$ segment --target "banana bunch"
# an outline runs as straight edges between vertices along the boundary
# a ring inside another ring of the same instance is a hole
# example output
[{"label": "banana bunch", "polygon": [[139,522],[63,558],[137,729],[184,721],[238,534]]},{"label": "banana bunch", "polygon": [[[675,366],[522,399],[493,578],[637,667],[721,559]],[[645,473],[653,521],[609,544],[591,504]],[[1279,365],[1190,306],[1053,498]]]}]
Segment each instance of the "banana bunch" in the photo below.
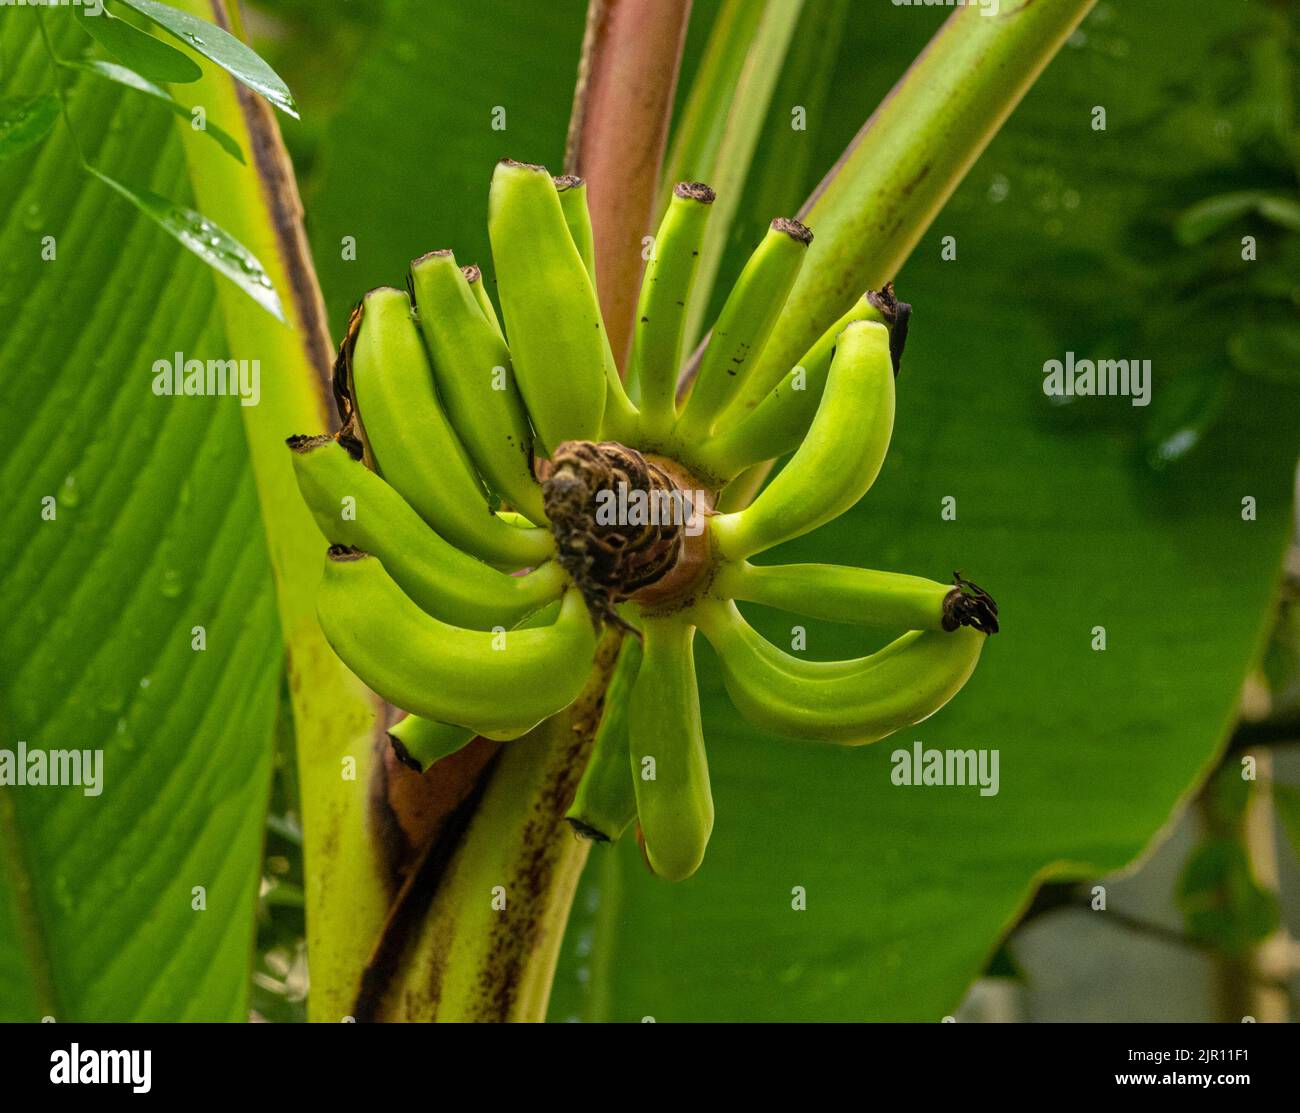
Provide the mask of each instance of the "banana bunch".
[{"label": "banana bunch", "polygon": [[[500,316],[477,267],[460,267],[450,251],[436,251],[412,262],[406,289],[374,289],[354,309],[335,369],[334,390],[343,429],[335,436],[295,436],[288,441],[300,490],[330,546],[319,596],[319,620],[334,650],[375,693],[409,713],[390,733],[397,755],[421,771],[478,736],[513,740],[572,703],[586,683],[602,627],[624,632],[589,761],[567,816],[577,833],[613,841],[634,824],[649,868],[674,881],[691,876],[703,860],[714,819],[693,655],[697,629],[716,650],[733,704],[753,724],[790,737],[861,746],[932,715],[963,686],[997,624],[997,605],[975,584],[829,565],[763,565],[750,558],[840,516],[867,492],[881,469],[894,427],[895,387],[910,310],[887,288],[864,295],[783,377],[763,376],[754,369],[806,257],[813,234],[795,220],[776,219],[747,264],[698,355],[686,358],[684,329],[714,193],[699,182],[677,185],[657,235],[642,285],[626,380],[619,373],[597,302],[591,225],[583,181],[510,160],[498,163],[491,182],[488,221]],[[807,661],[777,648],[749,626],[737,605],[748,603],[903,632],[875,654],[844,662]],[[785,466],[746,508],[719,512],[723,489],[753,465],[793,453]]]}]

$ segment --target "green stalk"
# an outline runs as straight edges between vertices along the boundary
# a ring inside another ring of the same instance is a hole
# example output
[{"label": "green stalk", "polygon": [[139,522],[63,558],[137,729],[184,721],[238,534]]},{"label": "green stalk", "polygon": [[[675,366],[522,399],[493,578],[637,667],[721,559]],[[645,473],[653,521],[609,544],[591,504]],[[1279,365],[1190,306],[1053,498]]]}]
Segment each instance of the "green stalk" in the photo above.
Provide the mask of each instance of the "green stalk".
[{"label": "green stalk", "polygon": [[564,816],[589,755],[600,714],[601,698],[618,656],[620,635],[610,632],[597,649],[596,666],[582,695],[567,709],[522,738],[503,745],[483,792],[429,849],[392,916],[366,970],[355,1012],[358,1020],[407,1021],[544,1021],[565,924],[590,843],[575,836]]}]

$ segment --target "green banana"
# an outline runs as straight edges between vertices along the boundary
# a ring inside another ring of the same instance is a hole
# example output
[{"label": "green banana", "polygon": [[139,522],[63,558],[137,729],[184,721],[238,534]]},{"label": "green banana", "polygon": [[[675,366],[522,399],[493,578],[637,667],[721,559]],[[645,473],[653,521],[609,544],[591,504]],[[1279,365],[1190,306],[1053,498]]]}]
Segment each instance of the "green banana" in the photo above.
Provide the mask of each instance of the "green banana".
[{"label": "green banana", "polygon": [[880,323],[860,321],[850,324],[840,336],[822,399],[806,439],[785,467],[745,510],[715,516],[709,521],[715,545],[725,559],[735,562],[816,528],[852,507],[872,485],[883,463],[892,432],[894,413],[894,380],[889,345],[890,331]]},{"label": "green banana", "polygon": [[[694,627],[682,614],[665,618],[646,618],[643,629],[643,657],[628,704],[629,746],[637,809],[647,860],[655,873],[670,880],[681,880],[693,874],[701,863],[712,830],[714,811],[702,732],[693,651]],[[646,778],[653,768],[653,779]]]},{"label": "green banana", "polygon": [[721,565],[711,587],[716,596],[761,604],[797,614],[834,621],[913,630],[954,630],[960,626],[971,626],[987,634],[997,633],[997,607],[989,594],[955,573],[954,584],[943,584],[916,576],[865,569],[818,564],[759,566],[740,561]]},{"label": "green banana", "polygon": [[520,733],[567,706],[578,696],[590,672],[596,637],[580,593],[568,590],[553,625],[537,628],[489,632],[463,630],[425,614],[405,596],[377,558],[359,551],[335,546],[330,548],[318,601],[318,615],[324,635],[344,663],[382,699],[423,718],[463,726],[482,734]]},{"label": "green banana", "polygon": [[480,629],[508,628],[562,595],[569,578],[556,560],[548,560],[524,575],[507,575],[452,546],[432,530],[389,484],[350,456],[340,444],[329,437],[296,437],[288,439],[299,488],[325,538],[333,544],[357,548],[376,555],[404,593],[424,611],[454,625]]},{"label": "green banana", "polygon": [[[591,281],[593,291],[598,290],[593,227],[587,200],[587,186],[584,179],[570,174],[554,178],[565,221],[572,239]],[[628,395],[620,375],[607,330],[601,329],[604,347],[603,358],[606,381],[606,396],[601,435],[603,439],[626,441],[634,435],[637,421],[637,412]]]},{"label": "green banana", "polygon": [[853,745],[868,744],[933,715],[955,695],[973,672],[987,637],[980,631],[966,626],[951,632],[926,630],[910,631],[873,655],[849,661],[821,662],[800,660],[773,646],[747,624],[733,603],[710,602],[695,609],[701,628],[720,658],[725,684],[732,701],[744,717],[757,726],[785,736]]},{"label": "green banana", "polygon": [[616,841],[636,817],[635,787],[629,768],[628,701],[643,657],[640,640],[634,635],[624,637],[616,666],[605,694],[603,713],[595,738],[592,753],[566,817],[578,834],[599,842]]},{"label": "green banana", "polygon": [[489,198],[489,232],[500,299],[517,382],[535,431],[547,455],[565,440],[596,440],[600,437],[607,393],[606,355],[608,344],[593,284],[570,233],[554,182],[544,168],[503,159],[493,174]]},{"label": "green banana", "polygon": [[675,397],[687,315],[707,223],[715,197],[713,191],[703,183],[677,183],[655,238],[653,254],[647,264],[640,292],[627,381],[639,391],[641,438],[652,443],[666,439],[676,418]]},{"label": "green banana", "polygon": [[399,761],[418,772],[424,773],[436,762],[464,748],[475,736],[474,730],[409,715],[388,730],[388,736]]},{"label": "green banana", "polygon": [[470,458],[438,400],[431,368],[405,292],[388,287],[369,292],[349,361],[349,385],[376,469],[443,539],[494,564],[512,568],[535,565],[549,558],[553,544],[546,529],[519,530],[496,518],[488,506],[486,494]]},{"label": "green banana", "polygon": [[411,264],[410,275],[419,326],[430,354],[436,389],[451,423],[488,486],[534,523],[545,523],[541,489],[533,473],[532,435],[523,403],[512,380],[510,352],[485,313],[450,251],[428,253]]},{"label": "green banana", "polygon": [[572,175],[564,175],[553,178],[565,220],[571,237],[591,280],[594,289],[597,285],[595,262],[594,235],[587,200],[587,185],[583,178]]},{"label": "green banana", "polygon": [[495,308],[485,287],[481,268],[472,264],[460,268],[485,318],[492,326],[498,337],[504,342],[504,334]]},{"label": "green banana", "polygon": [[811,424],[821,399],[839,336],[852,323],[861,319],[890,324],[875,299],[879,295],[869,294],[859,300],[819,338],[794,368],[752,408],[740,396],[722,418],[717,432],[697,450],[693,458],[708,474],[729,480],[754,464],[782,456],[797,448]]},{"label": "green banana", "polygon": [[[895,379],[899,375],[913,306],[897,299],[892,282],[887,282],[881,289],[869,291],[823,334],[800,362],[806,369],[805,384],[812,384],[813,399],[786,399],[792,417],[796,416],[798,436],[802,436],[811,421],[824,383],[826,370],[839,334],[854,320],[871,320],[885,324],[890,330],[890,347]],[[727,424],[737,424],[761,405],[766,405],[779,386],[792,383],[797,368],[782,375],[779,366],[752,375],[726,415]],[[819,350],[825,353],[819,380],[808,361],[816,361]]]},{"label": "green banana", "polygon": [[677,438],[686,446],[707,436],[720,416],[740,390],[750,370],[756,364],[805,259],[813,233],[794,220],[775,219],[767,234],[748,262],[723,307],[702,356],[690,395],[677,423]]}]

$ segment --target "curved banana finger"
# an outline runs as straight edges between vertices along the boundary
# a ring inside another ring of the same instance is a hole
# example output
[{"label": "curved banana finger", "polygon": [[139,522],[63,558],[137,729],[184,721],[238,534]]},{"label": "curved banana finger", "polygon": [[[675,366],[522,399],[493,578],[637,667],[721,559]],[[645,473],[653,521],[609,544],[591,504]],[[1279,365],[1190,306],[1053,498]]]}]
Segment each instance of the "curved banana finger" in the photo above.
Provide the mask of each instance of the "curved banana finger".
[{"label": "curved banana finger", "polygon": [[702,357],[692,389],[677,424],[678,439],[685,444],[704,438],[741,388],[760,355],[806,257],[813,233],[796,221],[777,218],[746,265],[717,319]]},{"label": "curved banana finger", "polygon": [[895,398],[888,328],[875,322],[857,321],[841,334],[821,402],[805,441],[784,468],[746,509],[712,518],[710,524],[715,543],[724,557],[735,562],[809,531],[845,512],[865,494],[879,473],[892,435]]},{"label": "curved banana finger", "polygon": [[858,320],[876,321],[890,328],[891,350],[895,379],[899,372],[910,306],[896,301],[889,285],[882,290],[868,293],[826,331],[795,366],[766,395],[749,401],[743,394],[724,415],[717,433],[700,448],[695,458],[708,473],[729,480],[753,464],[782,456],[798,448],[816,414],[840,334],[851,324]]},{"label": "curved banana finger", "polygon": [[617,663],[604,697],[604,708],[589,761],[576,791],[573,803],[566,813],[566,819],[580,835],[601,842],[616,841],[636,817],[635,789],[629,764],[628,702],[640,665],[642,654],[641,643],[637,637],[629,635],[624,638]]},{"label": "curved banana finger", "polygon": [[379,474],[447,541],[494,564],[513,568],[541,564],[552,549],[547,530],[516,530],[494,516],[473,463],[444,412],[436,392],[433,374],[405,291],[382,287],[367,294],[349,365],[350,391],[360,413],[366,440]]},{"label": "curved banana finger", "polygon": [[953,630],[966,625],[990,635],[998,631],[996,602],[984,591],[955,573],[953,584],[943,584],[916,576],[867,569],[820,564],[761,566],[740,562],[721,566],[711,588],[718,597],[762,604],[801,615],[834,621],[915,630]]},{"label": "curved banana finger", "polygon": [[451,626],[422,612],[400,589],[375,556],[335,546],[330,549],[318,602],[319,621],[328,641],[351,670],[384,700],[423,718],[470,727],[478,731],[514,732],[534,725],[567,706],[579,694],[591,669],[596,637],[579,592],[567,591],[553,625],[512,631],[479,632]]},{"label": "curved banana finger", "polygon": [[402,591],[424,611],[451,624],[481,629],[512,625],[560,597],[569,579],[557,561],[549,560],[525,575],[508,575],[458,550],[435,533],[390,485],[350,456],[344,448],[330,437],[294,437],[289,440],[298,486],[322,533],[330,543],[359,549],[376,555]]},{"label": "curved banana finger", "polygon": [[489,197],[489,232],[504,322],[519,387],[534,428],[547,454],[565,440],[596,440],[600,436],[606,404],[608,343],[592,280],[569,231],[554,181],[544,168],[503,159],[494,170]]},{"label": "curved banana finger", "polygon": [[532,432],[512,375],[510,352],[482,308],[451,251],[427,253],[410,265],[410,279],[416,302],[416,316],[430,356],[438,395],[457,433],[487,485],[534,523],[545,523],[540,486],[533,473]]},{"label": "curved banana finger", "polygon": [[642,437],[654,443],[666,438],[676,418],[675,397],[687,316],[708,218],[715,198],[713,191],[702,183],[678,183],[655,238],[653,254],[648,261],[640,291],[627,381],[639,391]]},{"label": "curved banana finger", "polygon": [[911,631],[870,656],[849,661],[820,662],[797,659],[774,646],[749,626],[733,605],[714,602],[697,608],[701,628],[718,654],[730,699],[743,716],[755,725],[789,737],[827,741],[847,745],[865,745],[921,721],[938,711],[959,691],[974,670],[987,637],[969,626],[953,631]]},{"label": "curved banana finger", "polygon": [[[553,178],[561,207],[571,237],[590,279],[593,292],[598,291],[593,227],[587,200],[587,185],[583,178],[572,175],[563,175]],[[625,441],[633,435],[637,415],[619,373],[607,330],[602,329],[603,359],[606,382],[605,408],[602,417],[602,438]]]},{"label": "curved banana finger", "polygon": [[472,264],[460,268],[485,318],[492,326],[498,337],[504,342],[504,335],[497,312],[485,287],[481,268]]},{"label": "curved banana finger", "polygon": [[597,281],[595,262],[594,236],[587,200],[587,187],[584,178],[572,175],[564,175],[553,178],[556,187],[564,217],[572,239],[595,289]]},{"label": "curved banana finger", "polygon": [[643,656],[628,706],[629,742],[637,809],[647,860],[655,873],[670,880],[682,880],[694,873],[702,861],[713,826],[714,814],[701,722],[693,654],[694,627],[680,616],[645,620]]}]

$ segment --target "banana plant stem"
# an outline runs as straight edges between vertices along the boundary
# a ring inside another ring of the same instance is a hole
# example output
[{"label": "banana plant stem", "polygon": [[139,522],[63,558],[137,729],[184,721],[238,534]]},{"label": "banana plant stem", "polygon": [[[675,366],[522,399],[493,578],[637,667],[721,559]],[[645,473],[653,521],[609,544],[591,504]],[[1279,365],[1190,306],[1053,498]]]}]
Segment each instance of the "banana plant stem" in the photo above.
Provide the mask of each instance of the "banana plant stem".
[{"label": "banana plant stem", "polygon": [[615,360],[623,368],[631,337],[637,291],[643,264],[642,238],[650,231],[691,0],[590,0],[586,33],[566,151],[565,172],[586,179],[592,220],[601,308]]},{"label": "banana plant stem", "polygon": [[392,1021],[544,1021],[565,924],[590,843],[575,836],[564,817],[588,758],[600,716],[602,699],[616,660],[622,635],[609,630],[598,647],[595,667],[583,692],[571,706],[523,738],[504,744],[478,793],[467,799],[446,829],[417,882],[427,893],[407,937],[384,945],[368,966],[356,1012],[357,1019]]}]

